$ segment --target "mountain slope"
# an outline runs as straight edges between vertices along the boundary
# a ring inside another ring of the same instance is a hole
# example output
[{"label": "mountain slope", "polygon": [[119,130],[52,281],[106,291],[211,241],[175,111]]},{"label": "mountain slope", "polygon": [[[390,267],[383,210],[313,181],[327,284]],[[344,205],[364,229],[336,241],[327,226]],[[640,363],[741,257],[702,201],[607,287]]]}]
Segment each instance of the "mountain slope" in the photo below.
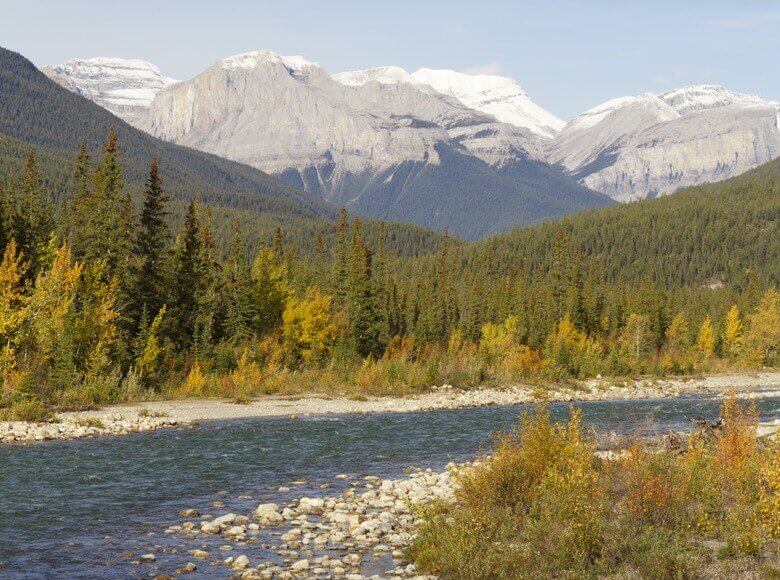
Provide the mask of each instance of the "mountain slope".
[{"label": "mountain slope", "polygon": [[124,152],[123,160],[126,182],[139,190],[145,179],[151,157],[156,156],[166,177],[167,190],[174,197],[185,201],[197,197],[205,202],[220,206],[273,212],[304,217],[334,216],[336,211],[334,207],[315,197],[300,191],[258,170],[214,156],[158,140],[128,125],[101,107],[57,85],[21,55],[0,48],[0,135],[30,147],[43,148],[51,155],[58,155],[69,169],[79,142],[84,141],[91,152],[98,152],[110,127],[114,125]]},{"label": "mountain slope", "polygon": [[732,92],[720,87],[707,85],[674,90],[658,95],[651,94],[615,99],[587,111],[569,123],[557,138],[547,144],[547,160],[561,165],[582,183],[619,201],[629,201],[673,193],[682,187],[720,180],[738,175],[780,155],[780,105],[752,96]]},{"label": "mountain slope", "polygon": [[643,283],[649,278],[666,288],[694,285],[744,287],[754,277],[768,284],[780,284],[780,158],[722,182],[692,187],[671,196],[585,212],[558,220],[518,230],[478,242],[470,247],[464,255],[464,271],[489,256],[492,270],[498,278],[522,262],[530,274],[547,272],[553,267],[555,239],[560,229],[567,233],[571,247],[580,250],[584,261],[597,263],[606,282]]}]

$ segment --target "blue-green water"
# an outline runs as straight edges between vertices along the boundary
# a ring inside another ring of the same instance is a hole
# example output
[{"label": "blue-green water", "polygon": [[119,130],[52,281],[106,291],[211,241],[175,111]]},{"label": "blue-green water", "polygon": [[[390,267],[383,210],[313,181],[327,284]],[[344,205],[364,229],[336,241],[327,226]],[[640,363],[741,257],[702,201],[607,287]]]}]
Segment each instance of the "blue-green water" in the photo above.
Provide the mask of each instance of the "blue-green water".
[{"label": "blue-green water", "polygon": [[[400,414],[352,415],[291,419],[269,418],[203,424],[192,428],[145,433],[121,437],[0,447],[0,577],[57,578],[125,577],[171,572],[191,559],[185,551],[194,547],[162,533],[166,526],[182,521],[177,512],[188,507],[217,516],[230,511],[248,514],[261,500],[283,502],[291,497],[338,494],[341,489],[334,478],[337,473],[399,477],[407,465],[440,468],[449,461],[470,459],[490,442],[492,432],[513,427],[524,405]],[[719,401],[706,397],[669,400],[580,403],[587,423],[599,432],[630,433],[638,428],[664,431],[689,427],[691,416],[717,417]],[[159,558],[154,566],[134,566],[118,555],[128,550],[138,554],[154,551]],[[763,418],[780,417],[780,397],[757,401]],[[197,575],[228,576],[230,571],[221,567],[200,566]],[[259,545],[253,543],[244,550],[254,561],[265,556]],[[552,410],[557,419],[568,415],[567,405],[555,404]],[[308,482],[281,494],[277,488],[302,479]],[[226,503],[224,508],[212,508],[211,502],[218,499]],[[335,486],[323,492],[318,486],[325,481]]]}]

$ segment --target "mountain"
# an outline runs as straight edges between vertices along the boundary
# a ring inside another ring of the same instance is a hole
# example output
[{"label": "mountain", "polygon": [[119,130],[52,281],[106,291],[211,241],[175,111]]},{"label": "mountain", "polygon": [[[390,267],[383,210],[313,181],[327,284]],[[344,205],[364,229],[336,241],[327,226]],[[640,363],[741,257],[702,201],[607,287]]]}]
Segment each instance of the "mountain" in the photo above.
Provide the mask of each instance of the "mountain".
[{"label": "mountain", "polygon": [[544,161],[540,137],[530,130],[497,121],[495,116],[471,108],[460,100],[412,79],[402,70],[389,67],[379,71],[353,74],[345,83],[343,75],[333,79],[319,64],[297,57],[285,57],[269,51],[257,51],[223,59],[193,79],[168,86],[157,93],[144,116],[131,119],[133,124],[157,137],[244,163],[276,175],[294,186],[365,215],[386,220],[408,221],[471,239],[586,208],[608,204],[611,200],[582,186]]},{"label": "mountain", "polygon": [[0,167],[6,173],[26,149],[34,147],[48,164],[57,169],[59,177],[56,183],[50,183],[55,194],[62,195],[68,183],[78,145],[83,141],[91,152],[98,154],[110,127],[115,126],[123,153],[122,159],[126,184],[139,192],[147,176],[150,159],[156,155],[166,181],[166,188],[173,197],[185,201],[198,197],[205,202],[218,206],[309,218],[335,216],[337,209],[318,198],[294,188],[258,170],[215,156],[162,141],[130,126],[101,107],[63,88],[48,78],[30,62],[19,54],[0,48]]},{"label": "mountain", "polygon": [[566,125],[556,138],[546,143],[546,160],[564,168],[583,184],[623,202],[670,194],[683,187],[730,178],[780,155],[780,104],[770,102],[758,97],[732,92],[718,86],[705,85],[683,88],[656,95],[651,93],[611,100],[584,113]]},{"label": "mountain", "polygon": [[438,70],[422,68],[411,74],[400,68],[390,66],[360,71],[338,73],[332,77],[343,84],[360,87],[368,82],[377,82],[381,84],[403,83],[430,87],[438,93],[450,96],[472,109],[490,115],[500,122],[527,129],[537,136],[548,139],[556,136],[564,126],[564,122],[532,101],[526,92],[512,78],[490,75],[470,75],[450,70]]},{"label": "mountain", "polygon": [[52,67],[42,67],[42,72],[69,90],[85,97],[110,110],[126,121],[145,112],[158,92],[177,81],[163,75],[157,67],[147,61],[113,58],[93,58],[89,59],[73,59]]}]

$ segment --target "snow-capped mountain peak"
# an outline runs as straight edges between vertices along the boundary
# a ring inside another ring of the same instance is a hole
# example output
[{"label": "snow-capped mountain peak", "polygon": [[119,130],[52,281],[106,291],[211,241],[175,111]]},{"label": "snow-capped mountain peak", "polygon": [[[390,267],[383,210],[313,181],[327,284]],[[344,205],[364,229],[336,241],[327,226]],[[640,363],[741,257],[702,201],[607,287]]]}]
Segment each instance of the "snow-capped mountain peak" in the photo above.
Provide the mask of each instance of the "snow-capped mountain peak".
[{"label": "snow-capped mountain peak", "polygon": [[439,70],[422,68],[410,75],[418,82],[430,86],[440,93],[454,97],[470,108],[492,115],[499,121],[528,129],[543,138],[551,138],[558,134],[565,124],[562,120],[533,102],[525,91],[511,78],[492,75],[471,75],[450,70]]},{"label": "snow-capped mountain peak", "polygon": [[144,60],[109,57],[96,57],[87,59],[71,59],[62,64],[42,68],[43,72],[63,86],[94,101],[111,110],[120,116],[127,119],[146,109],[159,91],[179,81],[163,75],[158,67]]},{"label": "snow-capped mountain peak", "polygon": [[733,105],[756,106],[766,106],[770,103],[761,97],[735,92],[718,85],[695,85],[671,90],[657,96],[673,107],[681,114],[686,114],[691,112],[718,108]]},{"label": "snow-capped mountain peak", "polygon": [[304,72],[310,68],[320,68],[318,63],[310,61],[299,55],[291,56],[284,56],[266,49],[259,50],[233,55],[222,60],[218,63],[225,69],[251,69],[264,62],[278,62],[284,65],[292,74],[296,74]]},{"label": "snow-capped mountain peak", "polygon": [[384,66],[363,70],[343,72],[332,75],[332,78],[343,85],[352,86],[362,86],[370,82],[377,82],[381,84],[398,84],[402,83],[411,84],[417,84],[412,75],[402,68],[394,66]]}]

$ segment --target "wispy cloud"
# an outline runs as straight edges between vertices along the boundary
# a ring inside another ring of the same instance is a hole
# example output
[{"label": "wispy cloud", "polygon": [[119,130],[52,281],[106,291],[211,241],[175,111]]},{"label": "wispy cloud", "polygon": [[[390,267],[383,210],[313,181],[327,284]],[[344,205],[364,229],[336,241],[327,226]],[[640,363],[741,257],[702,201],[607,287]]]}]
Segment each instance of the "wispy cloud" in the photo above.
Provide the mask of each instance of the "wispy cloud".
[{"label": "wispy cloud", "polygon": [[493,62],[485,64],[471,67],[462,70],[461,72],[471,75],[478,75],[482,74],[489,75],[494,75],[501,74],[503,70],[503,65],[499,62]]}]

